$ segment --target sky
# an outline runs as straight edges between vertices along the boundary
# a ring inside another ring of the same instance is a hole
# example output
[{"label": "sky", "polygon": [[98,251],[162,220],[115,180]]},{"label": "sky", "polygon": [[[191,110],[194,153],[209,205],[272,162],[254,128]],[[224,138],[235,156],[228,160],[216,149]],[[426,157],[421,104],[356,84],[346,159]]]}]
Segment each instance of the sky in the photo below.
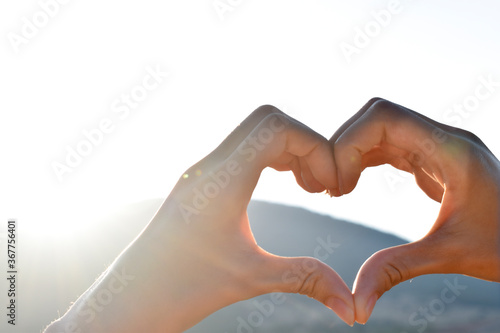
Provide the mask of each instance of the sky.
[{"label": "sky", "polygon": [[[215,0],[193,1],[85,1],[39,0],[0,3],[0,151],[3,161],[0,165],[0,221],[16,218],[23,233],[53,234],[76,231],[81,225],[95,224],[97,229],[102,217],[133,202],[166,197],[183,171],[206,155],[253,110],[262,104],[272,104],[328,138],[371,97],[380,96],[410,108],[436,120],[475,132],[496,154],[500,153],[497,125],[500,102],[500,46],[498,42],[500,4],[495,1],[299,1]],[[295,183],[291,174],[265,170],[252,198],[297,206],[362,224],[412,240],[425,236],[437,216],[440,207],[419,190],[412,177],[385,166],[366,170],[354,192],[341,198],[305,193]],[[0,224],[0,235],[5,236],[7,222]]]}]

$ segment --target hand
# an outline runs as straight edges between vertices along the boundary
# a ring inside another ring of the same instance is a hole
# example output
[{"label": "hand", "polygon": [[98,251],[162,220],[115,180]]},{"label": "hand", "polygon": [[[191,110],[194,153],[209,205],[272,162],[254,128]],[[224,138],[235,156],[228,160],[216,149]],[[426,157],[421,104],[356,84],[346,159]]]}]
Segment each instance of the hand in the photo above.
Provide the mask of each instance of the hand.
[{"label": "hand", "polygon": [[364,168],[388,163],[394,167],[414,174],[418,186],[432,199],[441,203],[441,209],[433,226],[426,236],[415,242],[378,251],[365,262],[358,273],[354,286],[356,321],[363,323],[367,321],[377,300],[389,289],[401,282],[423,274],[442,273],[458,273],[492,281],[500,281],[500,163],[479,138],[466,131],[441,124],[406,108],[382,99],[376,98],[371,100],[330,138],[338,170],[340,196],[353,190]]},{"label": "hand", "polygon": [[[195,296],[193,300],[200,310],[186,319],[183,330],[213,311],[235,302],[262,294],[276,291],[305,294],[321,302],[332,309],[348,324],[354,324],[354,305],[351,291],[337,274],[328,266],[313,258],[286,258],[273,255],[260,248],[256,243],[251,232],[246,209],[263,168],[270,166],[280,171],[291,170],[300,186],[310,192],[331,191],[337,187],[335,164],[328,140],[271,106],[263,106],[255,111],[213,152],[185,172],[162,208],[170,217],[161,220],[168,223],[168,239],[171,267],[175,279],[174,284],[183,291],[179,295],[180,299]],[[170,211],[179,212],[173,215]]]},{"label": "hand", "polygon": [[[268,166],[281,170],[291,170],[300,186],[310,192],[336,191],[337,185],[335,164],[329,144],[325,138],[271,106],[263,106],[256,110],[227,137],[217,149],[186,171],[146,229],[122,254],[86,293],[82,295],[62,318],[49,326],[46,332],[75,331],[90,332],[182,332],[217,310],[232,303],[270,292],[301,293],[314,298],[333,310],[348,324],[354,324],[354,303],[351,291],[333,269],[314,258],[285,258],[268,253],[257,245],[251,231],[247,214],[247,207],[262,170]],[[126,276],[127,280],[117,278],[118,274]],[[108,295],[102,303],[103,295]],[[123,280],[124,286],[118,285]]]}]

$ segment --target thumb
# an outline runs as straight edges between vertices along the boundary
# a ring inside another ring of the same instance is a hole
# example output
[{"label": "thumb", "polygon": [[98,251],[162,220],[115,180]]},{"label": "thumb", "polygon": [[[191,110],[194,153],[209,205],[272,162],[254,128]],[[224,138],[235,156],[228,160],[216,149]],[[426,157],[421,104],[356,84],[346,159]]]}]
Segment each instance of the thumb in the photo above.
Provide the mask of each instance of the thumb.
[{"label": "thumb", "polygon": [[265,280],[267,280],[265,293],[280,291],[278,292],[297,293],[306,295],[319,301],[332,310],[345,322],[351,326],[354,324],[354,303],[351,291],[339,275],[330,267],[316,258],[308,257],[282,257],[270,254],[268,256],[268,268]]},{"label": "thumb", "polygon": [[402,282],[424,274],[440,273],[444,268],[441,262],[438,262],[440,255],[435,255],[439,250],[434,245],[433,236],[427,237],[415,242],[381,250],[367,259],[360,269],[354,283],[353,292],[355,305],[356,321],[364,325],[368,320],[378,299],[387,291],[396,285]]}]

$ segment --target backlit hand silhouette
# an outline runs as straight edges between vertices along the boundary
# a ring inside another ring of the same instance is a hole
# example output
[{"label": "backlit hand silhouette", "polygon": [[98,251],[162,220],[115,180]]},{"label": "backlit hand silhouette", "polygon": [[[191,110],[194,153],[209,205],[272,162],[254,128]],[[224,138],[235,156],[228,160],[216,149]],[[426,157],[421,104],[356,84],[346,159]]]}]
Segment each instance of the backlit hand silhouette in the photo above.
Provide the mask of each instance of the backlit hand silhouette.
[{"label": "backlit hand silhouette", "polygon": [[339,195],[348,193],[353,190],[364,168],[388,163],[397,168],[414,174],[418,186],[432,199],[441,203],[440,211],[434,225],[425,237],[415,242],[379,251],[367,260],[358,273],[354,286],[356,321],[363,323],[367,321],[377,300],[385,292],[401,282],[423,274],[440,273],[458,273],[493,281],[500,281],[500,217],[499,213],[500,195],[500,163],[480,139],[470,132],[441,124],[406,108],[382,99],[376,98],[371,100],[330,138],[333,149],[339,177]]}]

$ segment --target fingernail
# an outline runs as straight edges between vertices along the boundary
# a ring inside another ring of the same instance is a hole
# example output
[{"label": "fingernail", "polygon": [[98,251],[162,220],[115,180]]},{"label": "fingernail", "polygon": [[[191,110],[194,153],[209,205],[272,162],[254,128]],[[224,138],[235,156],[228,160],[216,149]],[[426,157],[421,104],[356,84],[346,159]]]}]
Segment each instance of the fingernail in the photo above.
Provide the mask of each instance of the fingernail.
[{"label": "fingernail", "polygon": [[339,196],[342,196],[343,194],[343,184],[342,179],[339,174],[337,177],[338,177],[338,186]]},{"label": "fingernail", "polygon": [[331,198],[332,197],[334,197],[332,196],[338,197],[340,196],[340,192],[338,188],[331,188],[333,189],[328,189],[327,192]]},{"label": "fingernail", "polygon": [[303,173],[301,173],[301,177],[304,185],[306,187],[307,191],[312,192],[313,192],[312,188],[310,186],[307,182],[305,177],[304,177]]},{"label": "fingernail", "polygon": [[339,298],[334,297],[330,297],[326,302],[325,304],[331,309],[345,322],[350,326],[352,327],[355,321],[354,310],[352,307],[348,306],[346,302]]},{"label": "fingernail", "polygon": [[378,299],[377,295],[373,294],[368,300],[365,307],[365,311],[366,319],[364,323],[363,324],[367,322],[369,317],[370,317],[377,300],[379,300]]}]

